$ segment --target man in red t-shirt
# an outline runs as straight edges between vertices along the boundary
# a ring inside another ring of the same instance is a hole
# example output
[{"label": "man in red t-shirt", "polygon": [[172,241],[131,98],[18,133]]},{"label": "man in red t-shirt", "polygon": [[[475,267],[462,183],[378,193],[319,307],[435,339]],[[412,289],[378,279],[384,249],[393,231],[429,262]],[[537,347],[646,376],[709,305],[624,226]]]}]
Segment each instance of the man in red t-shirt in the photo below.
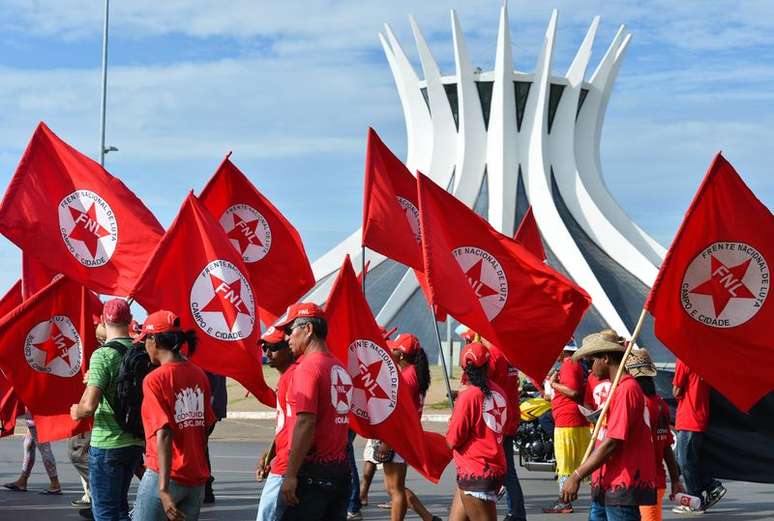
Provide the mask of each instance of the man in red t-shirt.
[{"label": "man in red t-shirt", "polygon": [[[617,389],[612,396],[606,424],[600,431],[595,448],[588,460],[572,473],[563,486],[562,499],[566,503],[575,500],[581,482],[587,475],[592,475],[592,504],[589,520],[627,521],[640,519],[639,506],[656,504],[654,451],[650,428],[647,422],[647,410],[643,391],[631,375],[625,375],[620,380]],[[576,361],[583,357],[590,357],[593,361],[592,370],[599,378],[609,378],[616,374],[623,360],[624,347],[620,344],[608,341],[598,335],[584,339],[583,345],[572,357]]]},{"label": "man in red t-shirt", "polygon": [[[677,457],[685,482],[687,494],[702,498],[702,504],[698,509],[703,511],[714,505],[727,493],[722,483],[705,474],[702,469],[701,460],[701,448],[703,437],[709,422],[709,401],[710,387],[698,374],[678,359],[676,364],[673,382],[673,394],[678,402],[675,425],[677,433]],[[679,506],[672,510],[677,513],[695,513],[689,506]]]},{"label": "man in red t-shirt", "polygon": [[281,496],[287,506],[282,519],[288,521],[298,520],[345,521],[347,517],[347,506],[351,488],[350,471],[346,450],[348,438],[349,413],[352,393],[352,382],[348,373],[331,354],[326,343],[327,325],[320,307],[312,303],[301,303],[290,306],[285,317],[280,319],[275,327],[282,330],[293,354],[298,361],[290,388],[288,404],[292,413],[290,417],[290,450],[281,490]]}]

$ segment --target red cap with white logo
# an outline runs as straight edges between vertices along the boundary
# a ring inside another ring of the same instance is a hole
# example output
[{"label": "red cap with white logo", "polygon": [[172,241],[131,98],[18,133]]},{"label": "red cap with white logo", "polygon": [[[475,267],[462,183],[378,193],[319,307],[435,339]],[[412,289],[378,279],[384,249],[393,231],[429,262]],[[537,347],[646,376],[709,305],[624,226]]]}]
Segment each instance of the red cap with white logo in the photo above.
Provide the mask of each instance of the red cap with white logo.
[{"label": "red cap with white logo", "polygon": [[283,330],[277,327],[271,326],[264,332],[260,339],[262,343],[269,344],[276,344],[281,342],[285,339],[285,334]]},{"label": "red cap with white logo", "polygon": [[416,353],[421,347],[418,339],[415,335],[407,333],[400,333],[394,341],[387,341],[387,345],[391,349],[400,351],[405,354],[410,356]]},{"label": "red cap with white logo", "polygon": [[464,346],[460,355],[460,364],[463,369],[470,363],[475,367],[482,367],[488,363],[490,356],[488,349],[482,344],[477,342],[473,342]]},{"label": "red cap with white logo", "polygon": [[280,318],[274,325],[275,328],[281,330],[287,325],[291,323],[298,318],[325,318],[322,309],[317,304],[310,302],[303,302],[289,306],[285,316]]},{"label": "red cap with white logo", "polygon": [[149,334],[154,334],[167,332],[171,331],[180,330],[179,323],[179,317],[170,311],[164,310],[159,310],[149,315],[144,322],[139,336],[135,340],[136,342],[140,342]]}]

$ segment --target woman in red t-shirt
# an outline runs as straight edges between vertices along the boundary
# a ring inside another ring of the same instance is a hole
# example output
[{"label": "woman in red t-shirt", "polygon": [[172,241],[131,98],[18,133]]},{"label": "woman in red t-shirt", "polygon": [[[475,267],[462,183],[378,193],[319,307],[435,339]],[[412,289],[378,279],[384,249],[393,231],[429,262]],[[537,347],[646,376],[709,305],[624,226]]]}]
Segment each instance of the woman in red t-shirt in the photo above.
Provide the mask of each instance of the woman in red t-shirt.
[{"label": "woman in red t-shirt", "polygon": [[206,457],[207,429],[216,422],[211,406],[211,390],[205,373],[180,353],[181,348],[186,344],[189,356],[195,351],[196,341],[194,331],[181,331],[178,317],[171,312],[162,310],[148,316],[136,341],[144,341],[151,363],[160,366],[145,377],[143,384],[142,418],[146,441],[145,463],[147,468],[139,487],[133,517],[134,521],[180,520],[197,521],[204,494],[204,486],[210,475]]},{"label": "woman in red t-shirt", "polygon": [[496,521],[497,493],[505,481],[506,463],[503,447],[503,431],[507,421],[507,405],[504,391],[487,376],[490,354],[483,344],[476,342],[464,346],[460,358],[460,364],[465,373],[467,385],[457,396],[446,437],[447,443],[452,450],[457,473],[457,489],[452,504],[449,521],[463,521],[469,519]]}]

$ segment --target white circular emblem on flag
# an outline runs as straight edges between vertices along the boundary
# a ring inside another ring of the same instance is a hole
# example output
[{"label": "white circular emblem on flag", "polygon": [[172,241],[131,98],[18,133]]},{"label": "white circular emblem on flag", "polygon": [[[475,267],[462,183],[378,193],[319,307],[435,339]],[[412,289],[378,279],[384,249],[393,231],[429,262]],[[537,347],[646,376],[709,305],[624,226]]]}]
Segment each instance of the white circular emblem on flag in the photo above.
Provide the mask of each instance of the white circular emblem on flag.
[{"label": "white circular emblem on flag", "polygon": [[683,308],[688,315],[695,320],[710,327],[723,328],[732,328],[747,322],[762,309],[769,290],[770,276],[768,265],[763,254],[748,244],[740,242],[715,242],[700,251],[687,268],[684,274],[680,292],[680,300]]},{"label": "white circular emblem on flag", "polygon": [[397,195],[397,200],[404,211],[410,228],[413,233],[418,244],[421,243],[421,236],[420,225],[419,212],[415,205],[410,201]]},{"label": "white circular emblem on flag", "polygon": [[333,406],[337,413],[341,415],[348,414],[351,408],[353,393],[352,389],[353,385],[350,376],[344,368],[339,365],[334,365],[331,369],[330,378],[331,376],[331,401]]},{"label": "white circular emblem on flag", "polygon": [[272,241],[272,234],[267,220],[254,208],[245,204],[237,204],[228,208],[219,219],[231,242],[243,258],[246,263],[255,262],[265,257],[270,250]]},{"label": "white circular emblem on flag", "polygon": [[58,214],[61,236],[68,250],[81,264],[90,268],[95,268],[105,265],[111,258],[116,249],[118,237],[118,227],[116,217],[112,209],[103,198],[94,192],[87,190],[78,190],[64,197],[58,205]]},{"label": "white circular emblem on flag", "polygon": [[498,392],[493,390],[490,396],[484,398],[483,405],[483,420],[488,428],[498,434],[502,433],[504,427],[507,419],[507,407],[505,398]]},{"label": "white circular emblem on flag", "polygon": [[508,280],[500,263],[492,254],[478,247],[464,246],[452,250],[452,254],[464,272],[474,292],[478,297],[488,320],[493,320],[502,310],[508,300]]},{"label": "white circular emblem on flag", "polygon": [[253,292],[247,279],[234,264],[226,260],[219,259],[209,263],[195,280],[190,293],[190,305],[192,314],[197,326],[207,334],[219,340],[236,341],[249,337],[253,331],[256,313]]},{"label": "white circular emblem on flag", "polygon": [[82,342],[77,330],[69,318],[63,315],[55,315],[51,320],[38,323],[30,330],[25,339],[24,346],[24,354],[27,361],[34,370],[65,378],[72,377],[80,371],[82,358]]},{"label": "white circular emblem on flag", "polygon": [[349,345],[348,367],[349,373],[353,376],[352,380],[354,388],[352,411],[357,416],[366,420],[373,425],[381,423],[387,419],[394,411],[397,404],[399,381],[399,372],[392,358],[388,352],[375,343],[369,340],[357,339]]}]

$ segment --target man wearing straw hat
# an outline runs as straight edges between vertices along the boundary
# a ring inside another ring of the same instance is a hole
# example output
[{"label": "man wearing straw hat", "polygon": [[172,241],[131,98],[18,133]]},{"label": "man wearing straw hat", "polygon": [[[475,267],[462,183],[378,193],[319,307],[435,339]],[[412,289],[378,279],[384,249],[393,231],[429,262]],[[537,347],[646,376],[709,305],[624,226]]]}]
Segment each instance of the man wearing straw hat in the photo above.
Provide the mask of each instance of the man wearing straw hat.
[{"label": "man wearing straw hat", "polygon": [[[623,375],[610,396],[609,414],[595,441],[595,448],[588,459],[576,469],[563,485],[562,501],[570,502],[576,499],[581,481],[587,476],[592,475],[592,505],[588,521],[629,521],[640,520],[639,505],[654,505],[656,501],[654,452],[650,428],[646,421],[645,394],[631,375]],[[573,361],[586,357],[592,359],[592,373],[599,378],[613,378],[619,371],[626,349],[623,345],[596,335],[585,339],[582,346],[573,356]]]}]

